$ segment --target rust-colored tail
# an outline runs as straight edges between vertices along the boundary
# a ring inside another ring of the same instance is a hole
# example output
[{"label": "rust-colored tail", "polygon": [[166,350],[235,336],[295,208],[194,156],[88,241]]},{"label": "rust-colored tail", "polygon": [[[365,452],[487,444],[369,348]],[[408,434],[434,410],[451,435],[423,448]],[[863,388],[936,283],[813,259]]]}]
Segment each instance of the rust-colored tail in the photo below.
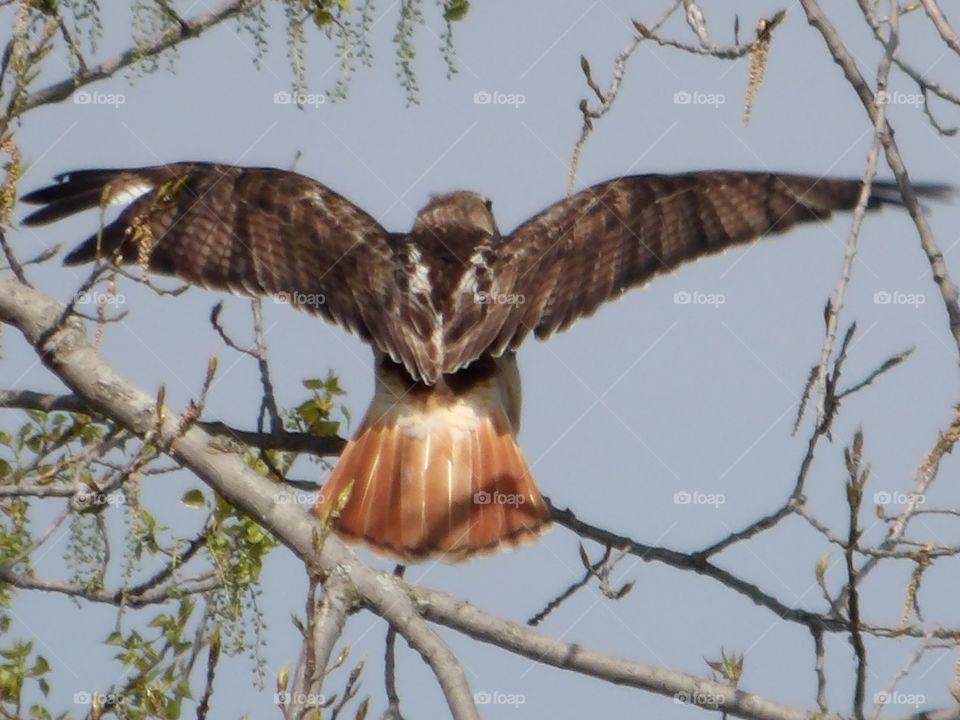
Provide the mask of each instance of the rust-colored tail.
[{"label": "rust-colored tail", "polygon": [[405,561],[435,557],[456,562],[477,554],[505,549],[535,538],[549,527],[549,511],[535,484],[515,438],[519,410],[518,381],[513,356],[477,364],[432,387],[413,383],[398,366],[385,359],[378,363],[377,391],[372,405],[357,434],[343,452],[314,510],[325,517],[352,482],[349,499],[335,522],[336,532],[347,540],[364,542],[377,552]]}]

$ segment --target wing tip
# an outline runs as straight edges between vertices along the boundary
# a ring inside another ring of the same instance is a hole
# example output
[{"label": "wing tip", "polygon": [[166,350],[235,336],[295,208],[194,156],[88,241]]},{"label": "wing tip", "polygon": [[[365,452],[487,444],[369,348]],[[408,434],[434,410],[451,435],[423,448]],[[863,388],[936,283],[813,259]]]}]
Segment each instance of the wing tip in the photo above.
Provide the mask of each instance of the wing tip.
[{"label": "wing tip", "polygon": [[[888,205],[902,207],[906,205],[898,183],[894,180],[876,181],[871,184],[870,206],[876,206]],[[957,194],[958,187],[949,183],[931,182],[911,182],[910,185],[918,197],[923,200],[945,201],[950,199]]]}]

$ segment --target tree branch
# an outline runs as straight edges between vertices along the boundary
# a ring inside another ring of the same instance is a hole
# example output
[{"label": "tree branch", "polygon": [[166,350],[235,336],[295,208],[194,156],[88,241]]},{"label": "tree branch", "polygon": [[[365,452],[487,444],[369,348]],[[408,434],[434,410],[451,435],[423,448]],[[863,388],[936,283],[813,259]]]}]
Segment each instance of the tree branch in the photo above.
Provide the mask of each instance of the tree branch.
[{"label": "tree branch", "polygon": [[[268,433],[244,430],[233,427],[219,421],[198,421],[196,424],[212,434],[226,437],[239,443],[266,449],[310,454],[318,456],[338,456],[347,442],[339,436],[318,436],[311,433],[288,432],[283,430]],[[27,390],[0,390],[0,407],[54,412],[58,411],[83,414],[99,417],[104,417],[76,395],[62,395],[36,392]]]},{"label": "tree branch", "polygon": [[932,233],[911,182],[888,121],[878,122],[879,110],[874,100],[874,95],[861,74],[852,55],[842,41],[836,29],[825,15],[817,0],[799,0],[810,24],[821,34],[831,54],[859,98],[872,123],[881,128],[878,134],[889,166],[895,177],[905,205],[916,227],[922,248],[925,253],[948,315],[950,331],[960,352],[960,294],[947,269],[943,255]]},{"label": "tree branch", "polygon": [[117,55],[97,65],[81,69],[75,75],[52,84],[35,92],[26,94],[19,106],[22,113],[42,105],[58,102],[67,98],[79,87],[110,77],[118,71],[143,59],[153,57],[187,40],[197,37],[207,30],[230,18],[238,15],[254,4],[251,0],[228,0],[209,12],[184,21],[161,38],[147,45],[130,47]]},{"label": "tree branch", "polygon": [[935,0],[920,0],[927,15],[934,25],[943,40],[953,52],[960,54],[960,37],[947,20],[942,11],[937,4]]},{"label": "tree branch", "polygon": [[453,717],[458,720],[479,718],[462,666],[453,652],[423,620],[405,590],[388,575],[374,571],[356,558],[337,537],[328,534],[318,554],[313,545],[318,521],[294,505],[276,504],[274,488],[234,454],[217,451],[210,435],[197,425],[182,429],[175,414],[166,412],[158,419],[155,399],[137,389],[108,367],[86,339],[82,322],[74,318],[63,319],[64,305],[14,280],[0,279],[0,320],[16,327],[36,349],[43,362],[90,407],[137,435],[159,437],[168,454],[194,473],[238,509],[256,519],[303,560],[311,560],[324,572],[331,573],[338,569],[347,574],[363,602],[389,622],[426,661],[437,678]]},{"label": "tree branch", "polygon": [[[444,593],[413,590],[418,605],[426,618],[461,632],[475,639],[501,647],[538,662],[602,679],[616,684],[639,688],[702,707],[723,711],[730,715],[758,720],[809,720],[814,712],[783,705],[759,696],[732,688],[728,685],[702,678],[612,656],[546,636],[528,627],[500,619]],[[820,714],[817,720],[840,720],[840,716]]]}]

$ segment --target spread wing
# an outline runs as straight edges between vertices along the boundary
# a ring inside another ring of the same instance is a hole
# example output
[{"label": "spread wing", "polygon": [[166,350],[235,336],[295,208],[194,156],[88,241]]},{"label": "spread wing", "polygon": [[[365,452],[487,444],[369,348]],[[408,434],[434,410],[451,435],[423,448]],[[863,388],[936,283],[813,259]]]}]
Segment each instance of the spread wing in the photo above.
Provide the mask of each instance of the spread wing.
[{"label": "spread wing", "polygon": [[180,163],[129,170],[89,170],[67,173],[55,184],[26,195],[23,201],[45,205],[24,220],[27,225],[50,222],[85,209],[116,204],[126,205],[117,219],[86,240],[66,258],[67,265],[102,260],[138,263],[156,273],[175,275],[192,284],[249,295],[272,294],[296,307],[321,315],[375,345],[418,377],[437,377],[440,360],[438,318],[427,295],[404,292],[410,254],[401,251],[402,243],[362,210],[322,184],[298,174],[270,168],[249,168],[201,163]]},{"label": "spread wing", "polygon": [[[540,340],[569,327],[578,318],[593,314],[601,304],[672,270],[686,262],[752,242],[761,236],[785,231],[800,223],[829,218],[832,211],[854,209],[862,186],[858,180],[726,171],[712,171],[677,175],[645,175],[620,178],[597,185],[553,205],[517,228],[497,249],[492,292],[506,298],[510,312],[489,318],[496,326],[477,328],[478,335],[495,338],[487,348],[495,355],[517,347],[531,330]],[[873,182],[869,209],[886,204],[901,204],[895,183]],[[941,196],[952,190],[948,185],[914,185],[920,195]]]}]

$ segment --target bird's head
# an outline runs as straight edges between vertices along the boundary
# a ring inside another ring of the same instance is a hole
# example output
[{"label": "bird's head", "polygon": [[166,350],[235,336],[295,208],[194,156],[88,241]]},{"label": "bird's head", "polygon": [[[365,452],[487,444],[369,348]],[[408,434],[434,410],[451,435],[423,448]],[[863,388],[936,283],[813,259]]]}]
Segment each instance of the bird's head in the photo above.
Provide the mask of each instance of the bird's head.
[{"label": "bird's head", "polygon": [[416,234],[431,234],[441,237],[447,235],[451,232],[478,231],[491,236],[498,236],[499,232],[492,211],[492,202],[482,194],[469,191],[458,191],[433,196],[426,206],[419,212],[414,228]]}]

